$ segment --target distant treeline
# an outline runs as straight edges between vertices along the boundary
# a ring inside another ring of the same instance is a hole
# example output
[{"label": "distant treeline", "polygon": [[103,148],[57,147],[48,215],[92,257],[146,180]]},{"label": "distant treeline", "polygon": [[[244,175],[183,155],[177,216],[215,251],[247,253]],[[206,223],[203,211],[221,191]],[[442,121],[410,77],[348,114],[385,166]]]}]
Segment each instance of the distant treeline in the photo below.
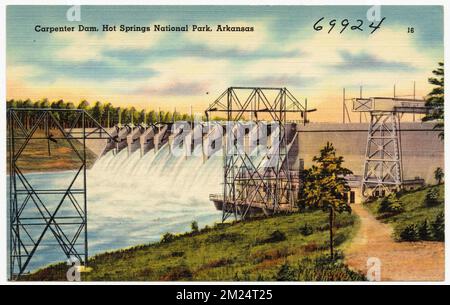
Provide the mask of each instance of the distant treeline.
[{"label": "distant treeline", "polygon": [[[143,109],[137,109],[134,107],[116,107],[110,103],[104,103],[97,101],[92,105],[86,100],[81,101],[78,105],[71,102],[66,102],[62,100],[51,102],[46,99],[36,101],[26,100],[16,100],[12,99],[7,101],[7,108],[25,108],[42,109],[46,108],[59,109],[82,109],[86,111],[100,124],[105,127],[111,127],[120,124],[125,124],[132,123],[136,125],[142,123],[150,124],[158,122],[167,123],[175,121],[192,121],[193,117],[189,114],[176,112],[157,111],[153,110],[147,111]],[[64,128],[70,127],[75,117],[75,113],[66,112],[54,113],[61,122]],[[22,112],[19,117],[26,129],[34,125],[37,116],[32,114],[32,112]],[[217,120],[218,118],[213,118]]]}]

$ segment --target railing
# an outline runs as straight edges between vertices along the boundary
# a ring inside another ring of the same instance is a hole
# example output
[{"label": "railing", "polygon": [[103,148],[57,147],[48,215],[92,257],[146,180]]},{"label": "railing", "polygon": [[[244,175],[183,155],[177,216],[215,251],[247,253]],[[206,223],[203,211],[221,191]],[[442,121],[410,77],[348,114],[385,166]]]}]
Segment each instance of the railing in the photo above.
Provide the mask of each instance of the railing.
[{"label": "railing", "polygon": [[359,98],[353,99],[353,111],[358,112],[372,112],[370,111],[392,112],[394,111],[407,113],[411,112],[418,113],[424,113],[428,111],[428,107],[425,106],[425,101],[421,100],[413,99],[391,98],[387,97],[373,97],[371,98]]}]

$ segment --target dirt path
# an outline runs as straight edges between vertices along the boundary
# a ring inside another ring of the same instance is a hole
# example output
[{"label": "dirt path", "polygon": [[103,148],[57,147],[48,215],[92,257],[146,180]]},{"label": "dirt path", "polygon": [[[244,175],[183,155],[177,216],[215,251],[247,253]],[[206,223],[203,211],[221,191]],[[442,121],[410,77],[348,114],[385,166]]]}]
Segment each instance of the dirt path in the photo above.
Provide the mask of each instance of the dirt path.
[{"label": "dirt path", "polygon": [[391,226],[380,222],[364,208],[362,204],[351,205],[354,213],[360,217],[360,228],[353,240],[343,249],[345,254],[347,264],[353,269],[360,270],[366,274],[367,270],[367,259],[371,257],[375,257],[379,259],[381,263],[380,273],[382,281],[440,281],[444,280],[444,243],[440,242],[405,242],[399,243],[394,241],[391,236],[392,232]]}]

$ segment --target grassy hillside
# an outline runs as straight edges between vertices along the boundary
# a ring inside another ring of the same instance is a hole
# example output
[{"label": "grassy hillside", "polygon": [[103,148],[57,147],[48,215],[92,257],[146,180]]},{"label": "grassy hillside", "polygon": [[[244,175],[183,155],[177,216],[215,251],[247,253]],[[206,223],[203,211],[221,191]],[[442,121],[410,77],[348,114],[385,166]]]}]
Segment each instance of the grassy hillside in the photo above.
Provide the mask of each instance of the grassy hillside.
[{"label": "grassy hillside", "polygon": [[[438,216],[444,214],[444,185],[442,184],[438,186],[427,187],[421,190],[411,191],[399,196],[400,204],[401,202],[402,211],[398,213],[390,213],[380,212],[381,198],[373,202],[366,203],[366,205],[369,209],[380,221],[392,224],[394,228],[394,237],[398,240],[408,240],[399,235],[407,230],[414,231],[419,231],[425,220],[429,226],[428,230],[433,231],[433,223],[435,223]],[[431,188],[436,188],[438,197],[435,204],[431,205],[427,205],[425,201],[426,196]],[[421,238],[420,236],[412,237],[411,241],[418,240],[440,240],[433,236],[433,232],[430,232],[429,238]],[[418,234],[421,232],[415,232]]]},{"label": "grassy hillside", "polygon": [[[110,280],[127,280],[168,281],[180,280],[203,281],[218,281],[295,280],[305,281],[324,280],[337,281],[364,280],[363,276],[350,270],[342,263],[342,257],[333,261],[328,258],[328,234],[327,213],[317,211],[278,216],[228,224],[218,224],[211,228],[206,228],[198,232],[192,232],[176,236],[168,234],[158,243],[150,244],[98,255],[90,260],[91,272],[82,274],[82,280]],[[346,213],[336,217],[335,245],[339,247],[354,234],[357,225],[355,216]],[[65,274],[68,267],[64,264],[58,264],[36,272],[25,279],[30,280],[65,280]]]}]

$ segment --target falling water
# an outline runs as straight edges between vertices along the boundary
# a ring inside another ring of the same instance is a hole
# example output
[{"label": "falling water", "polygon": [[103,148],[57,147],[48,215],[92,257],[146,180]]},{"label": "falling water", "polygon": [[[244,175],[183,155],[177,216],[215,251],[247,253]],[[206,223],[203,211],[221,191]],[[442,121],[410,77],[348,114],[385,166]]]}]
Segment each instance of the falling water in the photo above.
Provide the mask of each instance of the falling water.
[{"label": "falling water", "polygon": [[[202,156],[177,157],[170,153],[167,143],[156,152],[152,150],[141,157],[139,149],[128,156],[127,148],[114,155],[112,150],[97,160],[87,176],[89,254],[91,255],[105,251],[158,241],[165,232],[179,233],[189,230],[192,221],[197,221],[200,227],[220,221],[220,214],[209,200],[209,193],[221,193],[223,176],[222,157],[212,156],[204,161]],[[52,173],[38,173],[28,174],[27,177],[35,188],[50,187],[65,187],[75,173],[72,171]],[[29,266],[29,271],[64,259],[64,255],[53,248],[41,246]]]},{"label": "falling water", "polygon": [[[129,155],[126,149],[121,151],[116,155],[110,152],[98,160],[88,174],[89,186],[96,185],[89,188],[88,196],[90,204],[89,209],[90,222],[94,224],[94,236],[102,237],[91,239],[91,246],[102,244],[101,248],[109,247],[114,248],[133,245],[158,240],[164,232],[182,232],[188,229],[191,222],[195,220],[202,226],[219,220],[218,213],[209,200],[209,193],[217,193],[221,191],[222,163],[222,158],[214,156],[204,162],[202,156],[177,157],[170,153],[167,143],[158,152],[150,151],[141,158],[140,151],[136,151]],[[110,233],[103,234],[105,230]]]}]

